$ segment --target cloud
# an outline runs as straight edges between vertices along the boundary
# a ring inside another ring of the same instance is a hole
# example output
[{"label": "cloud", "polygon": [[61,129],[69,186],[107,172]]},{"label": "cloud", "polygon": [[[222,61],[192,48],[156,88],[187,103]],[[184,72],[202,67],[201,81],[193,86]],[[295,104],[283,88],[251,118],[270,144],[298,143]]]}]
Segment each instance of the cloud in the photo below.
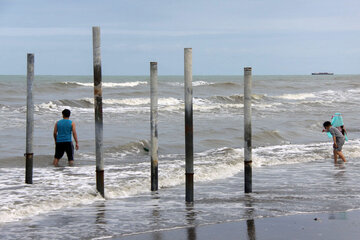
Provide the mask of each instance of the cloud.
[{"label": "cloud", "polygon": [[9,37],[18,37],[35,36],[33,37],[40,36],[83,36],[90,35],[91,33],[91,28],[87,29],[88,28],[64,28],[56,27],[52,28],[48,27],[46,28],[0,28],[0,36]]},{"label": "cloud", "polygon": [[[9,37],[34,36],[91,36],[91,27],[87,28],[64,28],[58,27],[52,28],[46,27],[48,28],[0,28],[0,36]],[[155,30],[125,30],[113,28],[114,29],[102,28],[101,33],[105,35],[118,35],[141,36],[151,36],[174,37],[196,36],[201,35],[210,35],[231,34],[231,31],[220,31],[222,30],[215,31],[201,30],[179,31]]]},{"label": "cloud", "polygon": [[[161,29],[124,29],[120,27],[113,26],[109,27],[102,27],[101,31],[103,35],[119,35],[145,37],[181,37],[204,36],[212,36],[247,34],[257,34],[261,33],[265,34],[282,32],[286,33],[291,32],[341,32],[360,31],[359,18],[355,17],[309,17],[305,18],[273,18],[269,19],[263,18],[259,19],[255,18],[239,19],[235,21],[220,25],[215,22],[211,23],[211,19],[208,26],[183,27],[180,27],[175,30]],[[6,37],[37,36],[91,36],[91,25],[87,28],[83,27],[79,28],[65,27],[0,27],[0,36]]]}]

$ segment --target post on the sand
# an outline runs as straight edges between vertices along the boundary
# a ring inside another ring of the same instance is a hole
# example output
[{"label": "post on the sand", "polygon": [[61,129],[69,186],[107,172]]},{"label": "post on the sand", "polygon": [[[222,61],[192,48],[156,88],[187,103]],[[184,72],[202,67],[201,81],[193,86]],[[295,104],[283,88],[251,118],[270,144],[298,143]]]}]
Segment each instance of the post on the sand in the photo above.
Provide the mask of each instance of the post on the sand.
[{"label": "post on the sand", "polygon": [[192,94],[193,96],[192,81],[192,48],[184,48],[184,70],[185,92],[185,154],[186,162],[185,160],[186,180],[186,202],[190,203],[194,201],[194,182],[193,177],[194,179],[193,156],[193,99]]},{"label": "post on the sand", "polygon": [[30,53],[27,56],[27,109],[26,118],[27,116],[26,123],[26,151],[25,156],[26,160],[25,167],[25,183],[30,184],[34,183],[33,182],[33,141],[34,119],[34,114],[33,95],[32,91],[33,87],[34,73],[34,54]]},{"label": "post on the sand", "polygon": [[158,71],[157,62],[150,62],[150,84],[151,106],[151,114],[150,118],[151,130],[151,146],[150,150],[151,158],[151,191],[158,191],[158,131],[157,127],[158,121]]},{"label": "post on the sand", "polygon": [[100,42],[100,27],[92,27],[93,39],[93,56],[94,78],[94,98],[95,120],[95,135],[96,157],[96,187],[98,192],[104,197],[104,172],[103,149],[103,120],[102,97],[102,80],[101,65]]},{"label": "post on the sand", "polygon": [[252,81],[252,67],[245,67],[244,70],[244,171],[245,189],[245,193],[252,193],[252,137],[251,114],[251,103]]}]

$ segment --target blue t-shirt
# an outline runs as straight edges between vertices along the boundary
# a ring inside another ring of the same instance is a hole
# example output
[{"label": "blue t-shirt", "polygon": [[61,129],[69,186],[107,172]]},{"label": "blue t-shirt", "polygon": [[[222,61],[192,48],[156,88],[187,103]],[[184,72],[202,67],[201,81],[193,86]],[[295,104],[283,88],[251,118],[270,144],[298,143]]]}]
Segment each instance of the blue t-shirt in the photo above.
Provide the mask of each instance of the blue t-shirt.
[{"label": "blue t-shirt", "polygon": [[71,137],[72,131],[72,121],[68,119],[62,119],[57,122],[57,137],[56,141],[59,142],[71,142],[72,140],[72,135]]}]

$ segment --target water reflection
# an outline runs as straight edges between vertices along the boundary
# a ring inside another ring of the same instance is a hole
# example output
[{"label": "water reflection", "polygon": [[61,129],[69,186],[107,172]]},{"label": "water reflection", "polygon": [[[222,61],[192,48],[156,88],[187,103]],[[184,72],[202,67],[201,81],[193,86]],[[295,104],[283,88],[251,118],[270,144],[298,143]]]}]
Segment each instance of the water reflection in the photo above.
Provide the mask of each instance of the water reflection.
[{"label": "water reflection", "polygon": [[344,163],[337,163],[339,164],[335,164],[335,168],[336,172],[334,175],[335,182],[340,184],[344,182],[344,180],[346,180],[345,174],[346,172],[346,167]]},{"label": "water reflection", "polygon": [[254,210],[253,204],[254,200],[252,196],[250,195],[246,195],[245,200],[246,213],[245,213],[248,219],[246,222],[247,226],[247,232],[248,240],[256,240],[256,235],[255,222],[253,218],[255,209]]},{"label": "water reflection", "polygon": [[251,240],[256,240],[256,236],[255,223],[254,219],[250,219],[246,221],[247,225],[247,229],[248,239]]},{"label": "water reflection", "polygon": [[100,236],[106,234],[107,232],[107,227],[106,229],[107,224],[106,215],[105,217],[106,209],[105,201],[98,203],[95,208],[96,210],[96,216],[95,220],[96,234]]},{"label": "water reflection", "polygon": [[[153,206],[152,214],[153,222],[158,226],[160,222],[161,214],[161,210],[159,204],[160,197],[159,196],[158,192],[152,192],[152,196]],[[162,234],[159,230],[159,232],[154,232],[152,235],[152,239],[155,240],[162,240]]]},{"label": "water reflection", "polygon": [[330,213],[328,219],[331,220],[347,220],[347,213],[345,212],[337,212],[335,213]]},{"label": "water reflection", "polygon": [[[196,211],[194,204],[188,203],[185,206],[185,212],[184,217],[186,222],[187,228],[168,231],[162,231],[154,232],[150,235],[152,240],[157,240],[170,239],[175,236],[180,237],[185,240],[197,240],[198,238],[202,239],[213,231],[217,231],[217,226],[213,230],[211,226],[208,233],[204,228],[201,232],[197,228],[197,220],[199,212]],[[242,235],[240,237],[237,229],[232,229],[232,232],[227,234],[234,237],[234,236],[242,238],[244,237],[249,240],[256,240],[256,230],[254,217],[255,213],[255,209],[254,205],[255,199],[251,195],[247,195],[244,200],[244,204],[245,210],[243,217],[245,217],[247,220],[241,223],[241,228],[245,230],[239,233]],[[152,215],[154,223],[161,222],[162,215],[162,210],[157,202],[154,202],[152,210]],[[159,199],[156,194],[152,198],[157,200]],[[224,233],[224,239],[226,239],[226,233]],[[207,232],[204,236],[203,230]],[[221,228],[223,227],[219,226]]]},{"label": "water reflection", "polygon": [[190,225],[191,226],[187,228],[187,240],[195,240],[197,239],[196,230],[196,225],[195,227],[196,221],[196,212],[194,209],[194,204],[192,203],[187,203],[186,206],[186,218],[188,225]]},{"label": "water reflection", "polygon": [[100,202],[100,203],[96,205],[96,218],[95,220],[96,226],[101,225],[99,226],[103,225],[106,225],[107,223],[106,219],[105,218],[105,202]]},{"label": "water reflection", "polygon": [[154,232],[152,235],[152,239],[155,240],[162,240],[163,238],[162,237],[162,233],[160,232]]}]

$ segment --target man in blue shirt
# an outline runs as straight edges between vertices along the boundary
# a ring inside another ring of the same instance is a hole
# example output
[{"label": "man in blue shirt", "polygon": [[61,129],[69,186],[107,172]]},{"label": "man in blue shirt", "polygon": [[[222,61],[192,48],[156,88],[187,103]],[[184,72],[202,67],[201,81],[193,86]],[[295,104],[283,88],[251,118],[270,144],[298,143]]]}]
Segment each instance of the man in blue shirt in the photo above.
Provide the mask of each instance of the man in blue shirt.
[{"label": "man in blue shirt", "polygon": [[74,148],[71,135],[73,135],[76,145],[75,147],[77,151],[79,148],[76,130],[75,123],[69,120],[71,112],[67,109],[62,111],[63,119],[56,122],[53,134],[55,142],[55,154],[53,164],[56,168],[58,165],[58,163],[66,151],[68,159],[69,165],[72,166],[74,162]]}]

